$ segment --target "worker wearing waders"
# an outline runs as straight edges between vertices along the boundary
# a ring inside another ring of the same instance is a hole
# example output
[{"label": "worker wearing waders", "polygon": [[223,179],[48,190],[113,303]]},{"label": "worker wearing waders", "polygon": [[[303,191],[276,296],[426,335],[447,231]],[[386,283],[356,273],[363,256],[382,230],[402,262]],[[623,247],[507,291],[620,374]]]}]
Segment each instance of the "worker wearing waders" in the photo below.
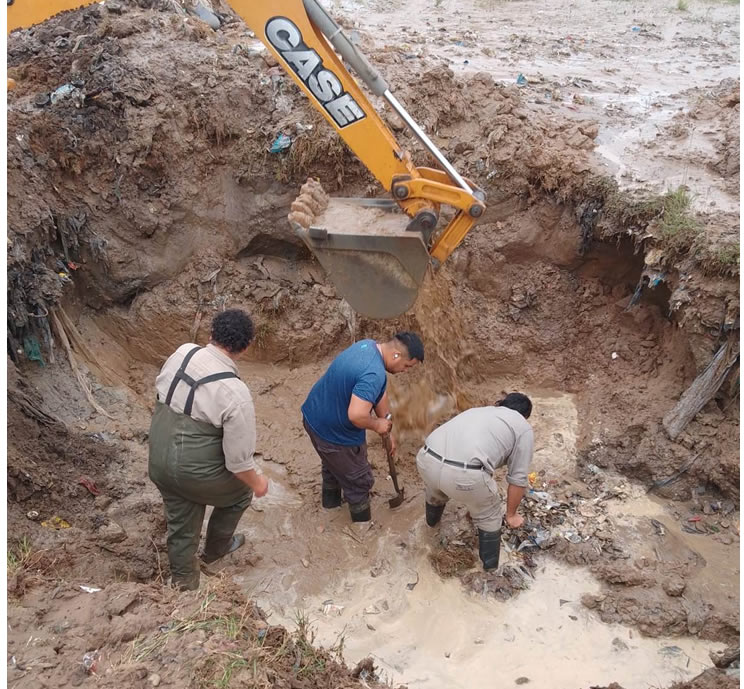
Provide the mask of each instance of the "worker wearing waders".
[{"label": "worker wearing waders", "polygon": [[[467,506],[471,518],[478,530],[480,556],[485,570],[497,569],[499,561],[502,521],[512,528],[519,528],[525,521],[516,511],[528,485],[528,472],[533,453],[534,439],[533,431],[527,420],[531,414],[532,404],[528,397],[520,393],[510,393],[495,406],[472,408],[458,415],[432,432],[417,455],[417,468],[425,484],[426,510],[426,522],[432,528],[439,523],[447,502],[452,499]],[[507,500],[505,517],[499,490],[492,476],[494,469],[507,464]]]},{"label": "worker wearing waders", "polygon": [[[369,495],[374,482],[372,470],[367,460],[366,429],[382,435],[390,433],[392,424],[386,387],[387,381],[386,373],[396,374],[407,370],[424,360],[424,347],[418,335],[410,332],[400,332],[388,341],[381,344],[369,339],[357,342],[338,355],[321,378],[314,385],[302,406],[303,424],[321,461],[322,487],[322,506],[327,509],[340,507],[343,497],[349,505],[352,521],[365,522],[371,519]],[[391,435],[392,452],[395,447]]]},{"label": "worker wearing waders", "polygon": [[213,320],[210,343],[205,347],[185,343],[167,360],[156,380],[157,399],[149,436],[149,477],[162,493],[168,530],[167,543],[173,585],[186,591],[199,588],[200,572],[196,557],[206,505],[215,506],[208,524],[202,560],[208,564],[239,548],[246,540],[242,534],[234,535],[238,522],[254,496],[261,497],[268,491],[268,479],[257,473],[253,457],[256,444],[255,411],[249,388],[238,377],[235,362],[252,341],[254,329],[250,317],[241,310],[233,309],[218,314]]}]

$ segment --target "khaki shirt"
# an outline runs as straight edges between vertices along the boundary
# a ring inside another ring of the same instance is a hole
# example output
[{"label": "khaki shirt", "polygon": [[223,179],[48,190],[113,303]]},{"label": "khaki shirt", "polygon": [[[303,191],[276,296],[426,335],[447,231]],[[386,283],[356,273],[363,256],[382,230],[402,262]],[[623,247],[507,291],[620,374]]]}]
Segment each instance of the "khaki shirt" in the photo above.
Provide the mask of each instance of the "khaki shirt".
[{"label": "khaki shirt", "polygon": [[[256,447],[256,428],[254,404],[249,390],[245,383],[235,377],[203,384],[196,389],[192,407],[191,418],[223,429],[223,448],[226,469],[234,473],[256,469],[253,457]],[[213,345],[209,344],[194,355],[188,364],[186,371],[195,381],[211,374],[228,371],[238,374],[237,368],[233,360]],[[164,403],[173,379],[187,353],[198,345],[190,343],[181,346],[168,358],[156,380],[156,385],[158,400]],[[179,381],[169,405],[176,412],[183,413],[190,386],[184,381]]]},{"label": "khaki shirt", "polygon": [[534,443],[534,435],[531,426],[520,413],[505,407],[490,406],[468,409],[433,431],[426,439],[425,445],[447,460],[481,465],[490,471],[507,464],[507,482],[516,486],[527,487],[529,466],[532,458]]}]

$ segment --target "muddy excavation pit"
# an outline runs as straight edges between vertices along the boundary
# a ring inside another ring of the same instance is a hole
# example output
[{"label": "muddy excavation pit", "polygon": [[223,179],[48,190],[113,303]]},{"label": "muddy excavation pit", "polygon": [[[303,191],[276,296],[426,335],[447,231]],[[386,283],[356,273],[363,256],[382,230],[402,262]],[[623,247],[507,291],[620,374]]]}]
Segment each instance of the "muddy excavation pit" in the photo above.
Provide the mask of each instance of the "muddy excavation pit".
[{"label": "muddy excavation pit", "polygon": [[[603,133],[634,126],[607,109],[608,122],[575,97],[548,105],[535,78],[526,86],[463,67],[461,51],[479,41],[465,31],[451,54],[420,32],[401,39],[401,7],[386,8],[399,48],[353,28],[344,2],[340,17],[460,171],[483,184],[488,196],[486,215],[438,272],[428,276],[411,311],[392,321],[360,318],[340,298],[286,220],[290,204],[307,177],[318,178],[332,196],[379,195],[379,187],[227,7],[218,7],[223,26],[216,32],[175,4],[108,1],[9,36],[8,71],[18,84],[8,97],[8,683],[13,687],[354,687],[359,686],[458,687],[527,684],[531,687],[738,687],[739,571],[738,242],[738,219],[720,199],[733,188],[719,178],[738,152],[738,86],[720,64],[713,84],[698,84],[671,126],[689,115],[712,131],[710,175],[720,203],[707,214],[684,204],[686,194],[621,182],[598,161],[609,146]],[[211,316],[227,307],[243,307],[256,318],[256,339],[238,367],[256,402],[259,468],[271,479],[269,494],[253,503],[240,524],[249,545],[205,569],[201,591],[180,595],[169,588],[162,499],[147,477],[147,440],[157,370],[176,347],[188,341],[206,343]],[[318,460],[302,428],[299,405],[335,353],[362,337],[381,338],[400,328],[420,331],[426,347],[425,365],[389,381],[405,502],[394,511],[386,503],[394,493],[380,439],[369,438],[375,478],[371,524],[352,525],[347,510],[322,510]],[[516,389],[531,396],[536,443],[523,529],[504,533],[500,570],[485,574],[479,567],[474,529],[464,509],[449,504],[439,528],[428,529],[415,455],[428,431],[461,410],[487,404]],[[699,412],[688,418],[679,400],[713,360],[718,375]],[[397,137],[425,162],[399,123],[384,115]],[[268,152],[279,132],[291,136],[292,146],[278,155]],[[512,40],[510,62],[524,53],[526,43]],[[639,20],[642,41],[654,27]],[[373,22],[371,4],[359,11]]]}]

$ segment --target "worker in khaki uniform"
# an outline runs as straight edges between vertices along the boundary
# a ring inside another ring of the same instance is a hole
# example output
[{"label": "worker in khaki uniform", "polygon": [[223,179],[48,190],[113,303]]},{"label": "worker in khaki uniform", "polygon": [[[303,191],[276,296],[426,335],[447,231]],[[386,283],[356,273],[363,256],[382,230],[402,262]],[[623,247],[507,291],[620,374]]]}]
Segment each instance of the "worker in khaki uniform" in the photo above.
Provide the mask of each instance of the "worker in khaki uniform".
[{"label": "worker in khaki uniform", "polygon": [[250,316],[235,308],[218,314],[213,320],[210,343],[205,347],[185,343],[167,360],[156,380],[157,400],[149,435],[149,476],[163,495],[168,532],[167,543],[173,585],[188,591],[199,587],[200,571],[196,557],[206,505],[215,506],[208,525],[202,561],[211,563],[243,545],[246,537],[234,533],[240,519],[254,496],[261,497],[268,491],[268,480],[257,472],[253,457],[256,445],[255,411],[249,388],[239,379],[235,362],[252,341],[254,329]]},{"label": "worker in khaki uniform", "polygon": [[[527,420],[531,414],[532,404],[528,397],[520,393],[510,393],[495,406],[472,408],[458,415],[432,432],[417,455],[417,467],[426,487],[426,522],[432,527],[439,523],[447,502],[451,499],[466,505],[478,531],[479,541],[479,554],[485,570],[497,569],[499,563],[502,520],[511,528],[519,528],[525,521],[516,511],[528,485],[528,472],[533,453],[534,439],[533,431]],[[507,464],[507,502],[505,515],[498,487],[492,476],[494,469]]]}]

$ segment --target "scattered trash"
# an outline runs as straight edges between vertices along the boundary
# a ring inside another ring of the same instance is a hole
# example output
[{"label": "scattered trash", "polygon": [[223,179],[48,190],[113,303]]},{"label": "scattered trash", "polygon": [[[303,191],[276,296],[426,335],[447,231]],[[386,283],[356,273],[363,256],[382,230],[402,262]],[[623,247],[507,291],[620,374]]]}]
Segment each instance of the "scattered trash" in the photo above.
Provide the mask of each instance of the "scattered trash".
[{"label": "scattered trash", "polygon": [[303,558],[304,559],[301,559],[301,562],[304,567],[307,568],[309,567],[309,561]]},{"label": "scattered trash", "polygon": [[53,516],[48,520],[42,521],[41,524],[43,527],[55,529],[57,530],[70,528],[71,526],[68,522],[58,516]]},{"label": "scattered trash", "polygon": [[658,653],[663,655],[672,657],[681,655],[684,653],[683,649],[675,645],[670,646],[666,646],[659,649]]},{"label": "scattered trash", "polygon": [[78,480],[78,484],[83,485],[89,492],[95,496],[100,495],[100,491],[95,484],[91,479],[85,476],[81,476]]},{"label": "scattered trash", "polygon": [[281,133],[276,137],[269,150],[270,153],[275,154],[282,152],[286,150],[290,147],[292,142],[289,136]]},{"label": "scattered trash", "polygon": [[520,685],[525,684],[530,682],[529,678],[525,676],[521,676],[515,680],[515,684]]},{"label": "scattered trash", "polygon": [[196,2],[193,8],[194,14],[201,20],[210,26],[214,30],[220,28],[221,23],[218,17],[211,11],[198,2]]},{"label": "scattered trash", "polygon": [[36,521],[40,518],[40,513],[36,510],[30,510],[26,515],[29,520]]},{"label": "scattered trash", "polygon": [[465,59],[463,62],[463,64],[467,64],[465,65],[469,64],[469,60]]},{"label": "scattered trash", "polygon": [[157,674],[153,674],[148,677],[148,682],[154,687],[158,687],[161,682],[161,677]]},{"label": "scattered trash", "polygon": [[655,519],[651,518],[650,521],[656,531],[657,535],[663,537],[665,534],[665,529],[662,523]]},{"label": "scattered trash", "polygon": [[702,517],[700,515],[696,515],[687,519],[688,522],[697,522],[701,521]]},{"label": "scattered trash", "polygon": [[464,47],[465,45],[464,41],[460,40],[457,40],[452,43],[456,46]]},{"label": "scattered trash", "polygon": [[638,33],[641,31],[641,27],[637,26],[633,26],[631,29],[632,32]]},{"label": "scattered trash", "polygon": [[559,599],[559,607],[561,607],[566,604],[572,602],[569,600],[563,599]]},{"label": "scattered trash", "polygon": [[340,616],[343,611],[345,606],[335,605],[331,599],[326,601],[325,600],[321,609],[324,615],[329,616],[333,615]]},{"label": "scattered trash", "polygon": [[614,360],[616,360],[619,356],[617,352],[612,352],[611,357]]},{"label": "scattered trash", "polygon": [[91,652],[85,653],[82,660],[82,664],[84,669],[86,673],[91,674],[95,674],[95,673],[100,655],[99,651],[96,650]]},{"label": "scattered trash", "polygon": [[364,614],[373,615],[380,614],[380,610],[376,605],[372,605],[366,607],[363,612]]},{"label": "scattered trash", "polygon": [[26,336],[23,340],[23,350],[26,357],[29,361],[38,361],[43,367],[45,364],[41,351],[40,343],[37,338],[33,336]]},{"label": "scattered trash", "polygon": [[90,593],[94,593],[99,592],[102,590],[101,588],[93,587],[82,585],[78,586],[83,592]]},{"label": "scattered trash", "polygon": [[574,544],[582,543],[582,537],[574,531],[569,530],[564,532],[562,534],[565,539]]},{"label": "scattered trash", "polygon": [[416,586],[419,582],[419,576],[417,572],[416,573],[416,581],[411,583],[408,583],[406,586],[409,591],[412,591]]},{"label": "scattered trash", "polygon": [[537,472],[532,472],[528,474],[528,481],[530,485],[530,486],[534,486],[535,483],[537,479]]},{"label": "scattered trash", "polygon": [[50,94],[50,99],[52,105],[72,94],[76,87],[70,83],[66,83],[58,88]]},{"label": "scattered trash", "polygon": [[527,79],[526,79],[522,73],[520,73],[517,78],[516,80],[516,84],[521,87],[527,85],[528,83]]},{"label": "scattered trash", "polygon": [[587,471],[588,471],[592,474],[596,475],[600,474],[602,470],[597,465],[593,464],[588,464],[586,467]]},{"label": "scattered trash", "polygon": [[260,629],[258,632],[257,636],[259,640],[263,640],[267,633],[267,629]]},{"label": "scattered trash", "polygon": [[623,640],[618,637],[615,637],[612,642],[613,650],[616,651],[622,651],[629,650],[629,646]]}]

